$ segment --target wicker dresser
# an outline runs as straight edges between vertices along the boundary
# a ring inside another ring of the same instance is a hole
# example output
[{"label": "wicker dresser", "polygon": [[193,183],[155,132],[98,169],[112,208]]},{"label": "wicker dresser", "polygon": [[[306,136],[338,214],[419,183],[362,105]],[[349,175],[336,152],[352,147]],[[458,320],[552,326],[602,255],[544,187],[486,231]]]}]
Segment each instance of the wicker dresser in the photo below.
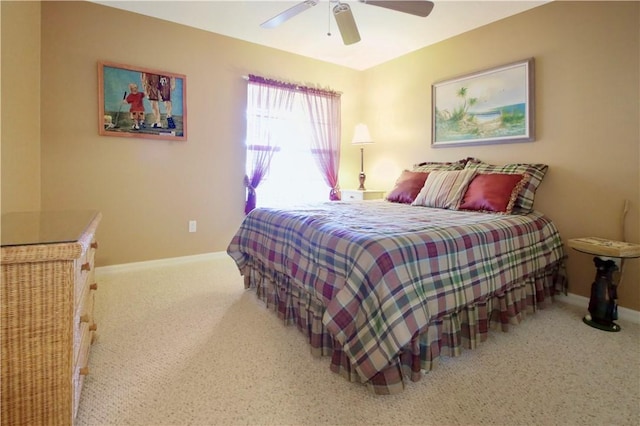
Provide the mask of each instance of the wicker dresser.
[{"label": "wicker dresser", "polygon": [[8,213],[2,215],[1,282],[0,306],[1,334],[1,425],[45,424],[68,425],[73,424],[87,367],[90,346],[95,336],[96,325],[93,316],[94,295],[97,285],[94,280],[94,255],[97,248],[94,236],[102,215],[95,211],[44,211],[40,212]]}]

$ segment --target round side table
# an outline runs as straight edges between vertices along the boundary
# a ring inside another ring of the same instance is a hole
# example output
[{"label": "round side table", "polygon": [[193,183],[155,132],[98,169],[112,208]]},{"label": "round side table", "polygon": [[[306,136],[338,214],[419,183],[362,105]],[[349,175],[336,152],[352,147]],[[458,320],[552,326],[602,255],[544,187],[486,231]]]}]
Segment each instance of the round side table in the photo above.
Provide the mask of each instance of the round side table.
[{"label": "round side table", "polygon": [[617,332],[621,330],[620,326],[614,322],[618,318],[617,309],[617,287],[621,280],[621,273],[615,280],[614,273],[618,270],[622,271],[624,259],[640,257],[640,244],[630,243],[594,237],[568,239],[568,245],[577,251],[596,256],[592,259],[596,268],[596,276],[592,284],[588,310],[589,314],[585,315],[582,321],[588,325],[604,331]]}]

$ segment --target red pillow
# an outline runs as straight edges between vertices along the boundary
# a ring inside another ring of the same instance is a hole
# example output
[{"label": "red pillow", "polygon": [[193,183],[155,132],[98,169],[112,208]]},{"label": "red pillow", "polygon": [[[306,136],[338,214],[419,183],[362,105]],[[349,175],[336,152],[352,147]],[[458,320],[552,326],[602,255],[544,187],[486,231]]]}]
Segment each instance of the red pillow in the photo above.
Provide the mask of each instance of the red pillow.
[{"label": "red pillow", "polygon": [[387,201],[400,203],[411,204],[414,200],[424,185],[424,184],[429,173],[421,172],[413,172],[405,169],[397,180],[394,188],[390,191],[386,197]]},{"label": "red pillow", "polygon": [[490,212],[510,214],[512,210],[518,194],[529,177],[525,174],[513,174],[491,173],[485,174],[479,173],[471,181],[460,205],[458,210],[474,210],[486,212]]}]

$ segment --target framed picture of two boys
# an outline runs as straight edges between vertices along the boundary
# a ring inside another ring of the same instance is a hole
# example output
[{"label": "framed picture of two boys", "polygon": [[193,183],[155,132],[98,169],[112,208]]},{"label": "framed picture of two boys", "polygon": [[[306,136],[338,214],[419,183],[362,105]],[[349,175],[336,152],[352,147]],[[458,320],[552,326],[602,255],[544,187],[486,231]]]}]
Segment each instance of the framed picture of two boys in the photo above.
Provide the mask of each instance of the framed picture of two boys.
[{"label": "framed picture of two boys", "polygon": [[180,74],[141,67],[102,61],[98,63],[99,134],[107,136],[134,137],[165,140],[186,141],[187,131],[186,90],[186,77]]}]

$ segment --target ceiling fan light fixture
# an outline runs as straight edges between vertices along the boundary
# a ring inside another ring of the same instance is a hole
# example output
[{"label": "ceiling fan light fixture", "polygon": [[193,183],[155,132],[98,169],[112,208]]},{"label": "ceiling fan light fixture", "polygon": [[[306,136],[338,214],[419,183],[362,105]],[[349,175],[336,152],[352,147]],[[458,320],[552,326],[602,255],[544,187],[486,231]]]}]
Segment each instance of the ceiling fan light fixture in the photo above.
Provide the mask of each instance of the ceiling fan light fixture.
[{"label": "ceiling fan light fixture", "polygon": [[338,3],[333,9],[333,13],[344,44],[347,45],[353,44],[359,42],[361,38],[356,24],[350,7],[348,4],[340,3]]}]

